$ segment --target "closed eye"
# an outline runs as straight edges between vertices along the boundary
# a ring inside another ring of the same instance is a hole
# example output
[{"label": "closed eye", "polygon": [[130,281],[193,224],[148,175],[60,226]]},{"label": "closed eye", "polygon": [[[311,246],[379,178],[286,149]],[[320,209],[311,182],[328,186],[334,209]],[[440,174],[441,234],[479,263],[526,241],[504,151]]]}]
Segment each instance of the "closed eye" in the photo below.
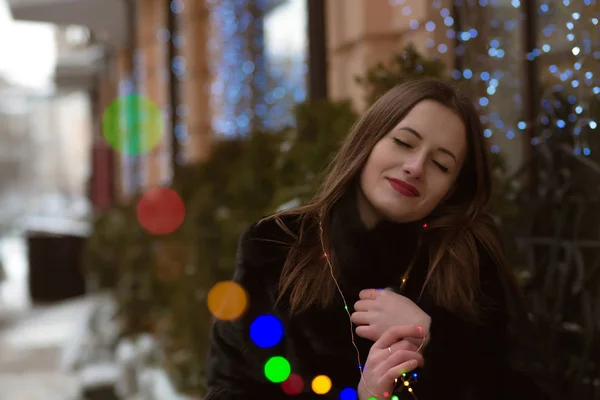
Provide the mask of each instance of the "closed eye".
[{"label": "closed eye", "polygon": [[433,162],[442,172],[447,173],[449,172],[449,168],[446,167],[439,163],[440,162],[433,161]]},{"label": "closed eye", "polygon": [[401,146],[409,148],[414,148],[411,145],[405,142],[404,142],[397,138],[394,138],[395,143]]},{"label": "closed eye", "polygon": [[[394,141],[397,145],[408,148],[413,148],[413,146],[397,138],[394,138]],[[443,173],[448,173],[450,169],[446,167],[440,163],[436,161],[432,161],[435,166],[440,169]]]}]

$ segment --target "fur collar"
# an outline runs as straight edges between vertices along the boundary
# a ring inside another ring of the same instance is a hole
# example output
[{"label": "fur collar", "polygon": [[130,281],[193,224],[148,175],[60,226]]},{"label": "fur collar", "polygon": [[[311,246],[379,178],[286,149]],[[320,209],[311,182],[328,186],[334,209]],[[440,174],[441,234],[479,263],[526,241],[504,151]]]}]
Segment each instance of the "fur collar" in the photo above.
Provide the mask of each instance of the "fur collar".
[{"label": "fur collar", "polygon": [[350,299],[354,300],[358,298],[358,293],[365,288],[398,288],[401,282],[402,277],[416,253],[422,222],[418,222],[402,224],[382,221],[371,229],[367,228],[360,218],[355,191],[350,191],[339,200],[332,210],[331,225],[332,244],[341,273],[339,279],[340,285],[345,295]]}]

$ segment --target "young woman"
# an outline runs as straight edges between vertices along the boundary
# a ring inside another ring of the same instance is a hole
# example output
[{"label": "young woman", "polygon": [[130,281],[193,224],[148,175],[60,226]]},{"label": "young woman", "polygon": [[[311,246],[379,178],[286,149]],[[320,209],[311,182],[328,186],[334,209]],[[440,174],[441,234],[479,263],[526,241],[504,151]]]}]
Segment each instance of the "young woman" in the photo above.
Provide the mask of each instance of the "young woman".
[{"label": "young woman", "polygon": [[[208,400],[263,399],[381,399],[393,397],[440,400],[457,399],[493,400],[511,397],[506,346],[510,306],[517,292],[493,222],[485,210],[491,195],[491,171],[479,117],[470,100],[445,83],[434,80],[406,81],[384,95],[360,118],[341,147],[320,190],[309,204],[273,215],[253,225],[241,236],[235,281],[246,290],[249,303],[245,314],[235,321],[215,321],[208,362]],[[252,335],[254,321],[266,314],[283,326],[283,338],[268,346],[258,345]],[[276,362],[265,364],[279,356],[280,379],[266,379]]]}]

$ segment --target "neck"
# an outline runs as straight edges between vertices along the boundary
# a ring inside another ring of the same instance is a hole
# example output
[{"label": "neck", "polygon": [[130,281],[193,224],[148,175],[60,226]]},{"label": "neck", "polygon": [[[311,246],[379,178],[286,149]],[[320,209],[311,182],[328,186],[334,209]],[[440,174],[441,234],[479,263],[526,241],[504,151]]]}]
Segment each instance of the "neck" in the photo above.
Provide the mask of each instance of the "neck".
[{"label": "neck", "polygon": [[360,202],[360,190],[343,196],[333,209],[330,233],[336,260],[340,268],[340,275],[344,288],[351,293],[357,294],[361,289],[377,287],[395,287],[399,286],[410,262],[417,252],[419,233],[418,223],[393,223],[384,219],[376,218]]}]

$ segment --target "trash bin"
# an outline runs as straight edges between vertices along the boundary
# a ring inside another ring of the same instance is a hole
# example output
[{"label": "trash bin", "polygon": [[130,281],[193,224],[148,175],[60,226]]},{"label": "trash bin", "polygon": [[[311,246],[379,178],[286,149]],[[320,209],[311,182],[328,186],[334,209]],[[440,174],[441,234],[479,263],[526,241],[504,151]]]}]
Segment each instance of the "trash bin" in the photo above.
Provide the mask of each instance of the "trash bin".
[{"label": "trash bin", "polygon": [[59,301],[83,295],[85,291],[85,282],[82,263],[82,259],[85,242],[85,237],[72,235],[54,234],[43,232],[33,232],[29,231],[27,236],[28,248],[29,271],[28,278],[29,290],[32,303],[46,303]]}]

